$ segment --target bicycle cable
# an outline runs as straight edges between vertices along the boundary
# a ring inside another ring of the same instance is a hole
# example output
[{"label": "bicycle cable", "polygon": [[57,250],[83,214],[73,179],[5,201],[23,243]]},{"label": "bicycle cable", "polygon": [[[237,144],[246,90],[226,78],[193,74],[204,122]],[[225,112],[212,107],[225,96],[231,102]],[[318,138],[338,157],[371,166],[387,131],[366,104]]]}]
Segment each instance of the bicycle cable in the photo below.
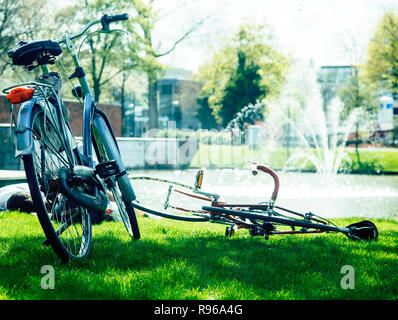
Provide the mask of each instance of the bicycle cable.
[{"label": "bicycle cable", "polygon": [[[71,86],[71,87],[73,91],[74,85],[73,80],[69,78],[68,73],[62,61],[62,57],[56,61],[60,64],[62,71],[68,80]],[[83,103],[80,98],[81,97],[75,96],[74,96],[79,102],[82,108],[83,108]]]},{"label": "bicycle cable", "polygon": [[126,31],[121,29],[114,29],[112,30],[107,31],[101,30],[97,30],[90,33],[85,36],[85,37],[80,44],[78,49],[78,53],[77,54],[78,58],[80,58],[80,52],[83,44],[88,38],[96,33],[102,34],[101,33],[109,34],[113,32],[123,32],[127,34],[130,34]]}]

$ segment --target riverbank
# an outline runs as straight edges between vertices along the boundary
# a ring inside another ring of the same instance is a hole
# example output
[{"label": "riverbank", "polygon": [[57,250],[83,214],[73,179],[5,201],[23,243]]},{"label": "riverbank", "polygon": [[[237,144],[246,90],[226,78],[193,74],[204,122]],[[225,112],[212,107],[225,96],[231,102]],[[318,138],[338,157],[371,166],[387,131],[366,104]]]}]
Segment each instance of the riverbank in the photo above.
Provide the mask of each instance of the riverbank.
[{"label": "riverbank", "polygon": [[[199,168],[203,167],[212,168],[241,168],[248,167],[249,162],[264,163],[275,170],[312,172],[316,172],[317,169],[313,162],[309,161],[309,155],[314,155],[319,158],[322,165],[322,150],[299,148],[269,148],[251,149],[245,145],[231,146],[233,145],[215,145],[199,144],[197,152],[190,162],[190,168]],[[398,174],[398,148],[361,148],[359,152],[361,165],[359,164],[355,148],[345,148],[346,156],[342,159],[340,168],[338,172],[343,173],[385,174]],[[303,157],[292,160],[292,155],[299,153],[303,153]]]}]

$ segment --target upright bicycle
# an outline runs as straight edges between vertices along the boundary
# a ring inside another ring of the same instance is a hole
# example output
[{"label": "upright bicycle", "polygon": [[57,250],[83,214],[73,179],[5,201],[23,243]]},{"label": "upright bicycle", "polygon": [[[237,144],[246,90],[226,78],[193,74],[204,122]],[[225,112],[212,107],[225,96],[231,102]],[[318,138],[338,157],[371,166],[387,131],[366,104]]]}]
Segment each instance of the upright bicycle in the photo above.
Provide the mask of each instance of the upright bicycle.
[{"label": "upright bicycle", "polygon": [[[11,104],[11,131],[15,140],[16,156],[22,157],[29,187],[37,215],[47,239],[44,243],[52,246],[57,255],[65,262],[72,258],[86,257],[90,253],[92,238],[92,221],[101,221],[110,197],[116,202],[123,222],[129,234],[135,239],[140,239],[140,233],[132,201],[136,198],[120,156],[118,145],[109,120],[104,112],[97,108],[83,68],[80,64],[73,41],[83,36],[92,26],[101,25],[97,32],[111,32],[110,23],[129,19],[127,14],[110,15],[106,14],[99,19],[91,21],[79,32],[73,35],[65,34],[57,41],[45,40],[22,42],[8,53],[14,66],[23,66],[29,71],[40,66],[42,73],[37,81],[14,85],[3,90]],[[59,73],[50,71],[48,65],[53,64],[63,51],[61,45],[65,46],[72,58],[75,69],[68,79],[78,78],[79,84],[72,92],[83,100],[83,150],[79,150],[76,140],[72,132],[68,117],[68,111],[64,105],[60,95],[62,79]],[[14,116],[16,105],[20,105],[17,118]]]}]

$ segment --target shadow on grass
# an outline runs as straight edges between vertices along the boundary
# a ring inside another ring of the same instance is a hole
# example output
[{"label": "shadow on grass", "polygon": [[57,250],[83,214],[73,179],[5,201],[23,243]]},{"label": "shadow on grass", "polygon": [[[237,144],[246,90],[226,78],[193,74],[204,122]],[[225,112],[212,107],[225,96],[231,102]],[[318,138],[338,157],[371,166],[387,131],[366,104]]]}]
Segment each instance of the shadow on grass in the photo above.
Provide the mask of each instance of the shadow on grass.
[{"label": "shadow on grass", "polygon": [[[120,238],[118,233],[109,232],[94,236],[92,253],[90,259],[74,260],[67,264],[61,264],[51,249],[39,246],[44,237],[22,235],[15,239],[1,238],[3,256],[0,262],[0,288],[9,298],[24,299],[396,299],[398,284],[391,276],[398,265],[394,244],[385,241],[377,243],[364,243],[352,242],[343,235],[325,235],[285,237],[276,236],[268,241],[243,234],[231,239],[209,233],[195,232],[185,235],[163,235],[132,241]],[[40,272],[42,265],[54,265],[56,290],[42,290],[39,284],[43,276]],[[356,290],[342,290],[340,282],[343,275],[340,271],[344,265],[351,265],[355,268]],[[397,239],[397,232],[389,231],[389,238]]]}]

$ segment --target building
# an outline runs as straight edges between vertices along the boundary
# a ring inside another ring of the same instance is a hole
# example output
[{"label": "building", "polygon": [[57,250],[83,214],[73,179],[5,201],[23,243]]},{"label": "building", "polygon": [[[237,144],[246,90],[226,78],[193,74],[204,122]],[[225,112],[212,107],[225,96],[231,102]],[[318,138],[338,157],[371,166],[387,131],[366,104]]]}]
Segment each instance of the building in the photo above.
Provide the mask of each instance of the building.
[{"label": "building", "polygon": [[[83,116],[83,109],[81,105],[78,101],[68,100],[66,99],[62,101],[67,108],[69,112],[69,121],[71,125],[72,130],[75,136],[82,136]],[[102,110],[106,113],[110,121],[116,136],[121,136],[121,109],[120,105],[104,104],[99,103],[97,107]],[[8,106],[9,103],[5,95],[0,95],[0,123],[9,124],[10,122],[10,114]]]},{"label": "building", "polygon": [[351,73],[352,71],[352,66],[346,65],[342,65],[340,66],[321,66],[317,73],[317,82],[319,83],[322,97],[323,109],[325,113],[327,113],[330,102],[336,97],[338,88],[340,87]]},{"label": "building", "polygon": [[200,123],[195,115],[199,107],[197,100],[199,96],[201,85],[196,81],[192,80],[192,73],[186,70],[171,68],[166,73],[164,77],[158,81],[159,112],[160,118],[167,118],[168,121],[175,121],[177,129],[191,129],[196,130],[200,128]]},{"label": "building", "polygon": [[380,102],[379,109],[377,117],[378,123],[381,131],[389,131],[393,129],[393,118],[394,114],[393,109],[393,100],[390,94],[385,94],[380,97]]},{"label": "building", "polygon": [[[323,66],[318,70],[317,79],[321,89],[323,108],[326,114],[332,110],[328,110],[331,106],[330,102],[337,96],[337,91],[351,73],[354,66],[345,65],[340,66]],[[393,135],[392,132],[394,128],[394,123],[397,123],[398,117],[398,109],[394,108],[392,94],[389,92],[380,92],[379,97],[379,107],[376,116],[377,126],[376,133],[383,137],[382,143],[391,144],[393,139]]]}]

